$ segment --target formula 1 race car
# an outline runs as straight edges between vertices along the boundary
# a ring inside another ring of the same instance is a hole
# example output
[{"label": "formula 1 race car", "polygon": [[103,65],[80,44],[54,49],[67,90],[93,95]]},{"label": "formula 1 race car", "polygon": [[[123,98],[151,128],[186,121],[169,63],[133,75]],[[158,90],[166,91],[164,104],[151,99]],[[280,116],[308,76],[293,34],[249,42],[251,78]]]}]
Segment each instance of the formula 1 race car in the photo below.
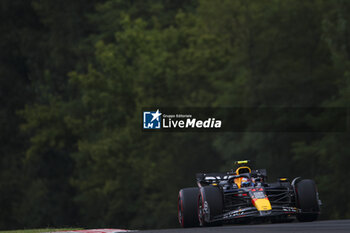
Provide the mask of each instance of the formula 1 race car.
[{"label": "formula 1 race car", "polygon": [[319,217],[321,201],[319,199],[315,181],[308,179],[302,179],[298,177],[289,182],[287,178],[279,178],[277,182],[271,183],[266,182],[267,177],[265,169],[252,170],[247,166],[248,160],[235,162],[238,166],[237,169],[226,173],[200,173],[196,175],[197,183],[198,187],[180,189],[178,199],[178,217],[181,227],[211,226],[217,226],[229,222],[249,222],[253,220],[271,220],[271,222],[287,222],[292,221],[296,218],[300,221],[314,221]]}]

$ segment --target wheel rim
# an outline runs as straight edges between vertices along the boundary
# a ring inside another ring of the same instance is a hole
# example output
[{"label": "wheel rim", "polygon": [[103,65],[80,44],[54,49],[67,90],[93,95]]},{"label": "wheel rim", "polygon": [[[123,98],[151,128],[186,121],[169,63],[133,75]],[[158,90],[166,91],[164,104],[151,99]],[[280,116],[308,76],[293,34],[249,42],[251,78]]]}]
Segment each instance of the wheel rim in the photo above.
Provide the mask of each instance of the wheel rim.
[{"label": "wheel rim", "polygon": [[203,212],[203,204],[201,195],[199,195],[198,202],[198,218],[200,226],[203,226],[204,225]]}]

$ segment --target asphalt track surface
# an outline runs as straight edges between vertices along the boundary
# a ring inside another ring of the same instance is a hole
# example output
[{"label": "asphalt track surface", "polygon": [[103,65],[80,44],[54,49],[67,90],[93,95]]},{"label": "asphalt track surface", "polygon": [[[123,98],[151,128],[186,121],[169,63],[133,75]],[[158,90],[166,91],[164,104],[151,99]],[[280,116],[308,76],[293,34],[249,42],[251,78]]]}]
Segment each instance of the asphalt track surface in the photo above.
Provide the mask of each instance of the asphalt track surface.
[{"label": "asphalt track surface", "polygon": [[141,233],[153,232],[156,233],[191,233],[189,232],[198,233],[230,233],[228,232],[237,233],[276,233],[281,232],[294,233],[319,233],[317,232],[326,233],[326,232],[333,233],[346,233],[350,233],[350,220],[330,220],[328,221],[319,221],[303,223],[297,222],[290,223],[272,224],[243,225],[228,225],[220,227],[193,228],[187,228],[183,229],[179,228],[175,229],[151,230],[143,231],[138,231]]}]

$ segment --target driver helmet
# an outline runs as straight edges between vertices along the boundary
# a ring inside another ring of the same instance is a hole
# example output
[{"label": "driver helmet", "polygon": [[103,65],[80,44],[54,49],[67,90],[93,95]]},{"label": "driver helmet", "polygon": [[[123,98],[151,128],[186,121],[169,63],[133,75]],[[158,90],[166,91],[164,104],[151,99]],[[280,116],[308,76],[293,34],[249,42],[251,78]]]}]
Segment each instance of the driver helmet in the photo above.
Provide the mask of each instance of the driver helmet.
[{"label": "driver helmet", "polygon": [[243,177],[241,180],[241,186],[249,186],[251,184],[250,180],[246,177]]}]

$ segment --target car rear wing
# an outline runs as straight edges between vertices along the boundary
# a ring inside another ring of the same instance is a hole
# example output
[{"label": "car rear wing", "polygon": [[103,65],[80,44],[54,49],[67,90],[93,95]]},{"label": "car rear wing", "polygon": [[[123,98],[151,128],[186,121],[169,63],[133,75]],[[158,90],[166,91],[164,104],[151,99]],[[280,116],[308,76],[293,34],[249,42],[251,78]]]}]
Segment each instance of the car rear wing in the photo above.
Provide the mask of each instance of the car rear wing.
[{"label": "car rear wing", "polygon": [[196,179],[198,184],[201,188],[202,185],[208,185],[214,183],[218,183],[221,181],[228,180],[228,179],[230,176],[230,174],[226,173],[197,173],[196,175]]},{"label": "car rear wing", "polygon": [[[198,173],[196,174],[196,178],[197,182],[200,187],[203,185],[207,185],[215,183],[219,183],[221,181],[226,181],[233,178],[240,177],[236,175],[235,176],[232,172],[228,172],[226,173]],[[267,174],[266,169],[258,169],[256,170],[252,170],[251,174],[243,174],[241,175],[245,176],[249,175],[249,179],[251,177],[257,178],[259,177],[263,179],[264,180],[266,180],[267,176]]]}]

